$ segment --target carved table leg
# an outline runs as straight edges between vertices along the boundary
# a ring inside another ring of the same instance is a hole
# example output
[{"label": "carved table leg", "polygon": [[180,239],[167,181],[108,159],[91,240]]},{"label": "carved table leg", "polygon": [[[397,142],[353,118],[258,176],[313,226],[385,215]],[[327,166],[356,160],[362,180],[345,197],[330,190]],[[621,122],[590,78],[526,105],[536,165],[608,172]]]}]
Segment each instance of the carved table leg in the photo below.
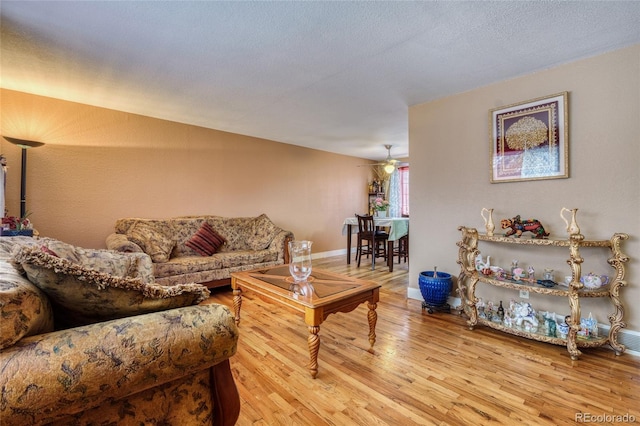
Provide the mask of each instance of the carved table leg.
[{"label": "carved table leg", "polygon": [[308,341],[310,357],[309,368],[311,376],[315,379],[318,371],[318,355],[320,344],[320,339],[318,335],[319,331],[319,326],[308,326],[309,332]]},{"label": "carved table leg", "polygon": [[236,325],[239,325],[240,321],[240,312],[242,301],[242,296],[241,298],[242,290],[239,288],[235,288],[237,289],[233,289],[233,301]]},{"label": "carved table leg", "polygon": [[369,310],[368,312],[369,332],[369,337],[370,347],[369,352],[374,354],[373,347],[376,340],[376,336],[375,329],[377,321],[377,314],[376,310],[377,304],[375,303],[368,302],[368,306]]}]

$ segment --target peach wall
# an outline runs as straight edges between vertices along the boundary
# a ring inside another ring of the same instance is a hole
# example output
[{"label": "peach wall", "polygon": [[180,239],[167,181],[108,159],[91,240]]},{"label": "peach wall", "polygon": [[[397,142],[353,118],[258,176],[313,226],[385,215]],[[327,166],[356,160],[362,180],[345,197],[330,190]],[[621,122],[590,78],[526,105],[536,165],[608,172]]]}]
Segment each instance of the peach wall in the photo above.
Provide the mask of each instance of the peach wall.
[{"label": "peach wall", "polygon": [[[297,239],[311,239],[314,253],[345,249],[345,237],[340,233],[343,219],[367,208],[367,187],[369,168],[357,166],[368,162],[361,159],[116,111],[6,90],[1,90],[2,135],[44,141],[46,146],[28,150],[27,181],[27,210],[33,212],[31,218],[41,234],[86,247],[101,248],[116,219],[122,217],[167,217],[179,215],[214,214],[224,216],[256,216],[265,212],[277,225],[294,232]],[[6,202],[12,216],[19,213],[20,149],[2,140],[0,150],[7,156],[9,165]]]},{"label": "peach wall", "polygon": [[[621,292],[626,308],[625,318],[629,329],[640,331],[640,226],[640,44],[632,47],[500,83],[410,108],[411,204],[411,279],[409,295],[420,299],[417,282],[420,271],[431,270],[434,265],[457,276],[459,271],[456,243],[460,237],[457,227],[463,225],[481,228],[485,225],[479,213],[483,207],[494,208],[496,220],[517,215],[539,218],[554,235],[564,235],[565,227],[559,216],[562,207],[578,208],[578,224],[586,238],[607,239],[615,232],[629,233],[630,238],[623,246],[624,252],[631,257],[627,275],[628,287]],[[569,91],[569,125],[570,179],[490,184],[489,179],[489,109],[564,91]],[[568,271],[566,250],[555,251],[551,259],[535,251],[490,247],[487,252],[501,266],[508,266],[514,256],[526,265],[536,265],[538,272],[549,266],[564,276]],[[601,254],[590,253],[583,266],[583,273],[611,274],[612,269]],[[568,312],[568,300],[532,296],[531,302],[539,309]],[[607,315],[612,313],[611,305],[594,300],[582,307],[584,316],[592,311],[600,322],[607,322]],[[517,293],[508,294],[488,288],[486,295],[494,300],[517,298]]]}]

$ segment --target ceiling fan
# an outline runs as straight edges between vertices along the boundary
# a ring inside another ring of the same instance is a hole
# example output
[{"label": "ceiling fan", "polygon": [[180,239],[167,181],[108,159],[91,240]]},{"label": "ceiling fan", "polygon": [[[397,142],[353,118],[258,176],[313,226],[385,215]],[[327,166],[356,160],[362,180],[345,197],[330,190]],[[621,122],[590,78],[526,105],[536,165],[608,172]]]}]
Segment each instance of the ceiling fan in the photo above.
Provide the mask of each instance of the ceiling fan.
[{"label": "ceiling fan", "polygon": [[399,160],[393,159],[390,152],[392,145],[388,144],[384,145],[388,152],[387,158],[386,158],[384,162],[380,163],[372,164],[375,166],[382,166],[383,170],[388,174],[390,174],[394,172],[399,162]]},{"label": "ceiling fan", "polygon": [[360,168],[364,166],[368,167],[372,167],[378,179],[382,181],[386,180],[387,177],[383,174],[389,175],[392,174],[399,165],[400,161],[391,157],[390,151],[393,145],[388,144],[384,146],[388,152],[387,158],[383,162],[368,164],[359,165]]}]

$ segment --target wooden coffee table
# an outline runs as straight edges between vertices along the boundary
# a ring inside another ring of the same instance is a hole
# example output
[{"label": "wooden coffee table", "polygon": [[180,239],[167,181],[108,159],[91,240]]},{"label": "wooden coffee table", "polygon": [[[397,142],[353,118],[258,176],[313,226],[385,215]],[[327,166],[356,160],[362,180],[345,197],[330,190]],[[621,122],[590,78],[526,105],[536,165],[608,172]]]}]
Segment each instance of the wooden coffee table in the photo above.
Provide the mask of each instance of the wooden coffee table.
[{"label": "wooden coffee table", "polygon": [[352,311],[361,304],[366,302],[369,309],[368,313],[370,353],[373,353],[373,346],[376,339],[375,328],[377,320],[376,306],[379,300],[379,291],[380,285],[372,281],[362,280],[314,268],[307,285],[296,285],[290,275],[288,265],[269,268],[235,273],[231,273],[231,282],[234,296],[233,301],[235,313],[235,322],[239,324],[243,291],[251,291],[263,299],[273,302],[304,314],[304,319],[309,331],[308,342],[310,357],[309,368],[311,376],[315,378],[318,371],[318,355],[320,344],[319,333],[320,325],[330,314],[340,312],[347,313]]}]

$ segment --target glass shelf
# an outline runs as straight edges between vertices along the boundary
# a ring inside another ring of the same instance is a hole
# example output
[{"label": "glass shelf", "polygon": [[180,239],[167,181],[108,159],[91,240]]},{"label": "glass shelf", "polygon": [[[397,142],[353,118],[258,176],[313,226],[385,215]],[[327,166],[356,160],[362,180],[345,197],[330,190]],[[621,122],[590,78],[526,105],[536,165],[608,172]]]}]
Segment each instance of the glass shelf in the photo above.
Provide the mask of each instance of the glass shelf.
[{"label": "glass shelf", "polygon": [[[503,279],[499,280],[483,274],[478,273],[478,277],[480,281],[496,286],[506,288],[517,290],[524,290],[536,293],[554,295],[567,297],[570,293],[570,288],[567,286],[562,286],[557,284],[553,287],[547,287],[522,280],[518,281],[507,279]],[[577,291],[580,297],[610,297],[610,285],[608,284],[597,289],[585,289],[583,288]]]},{"label": "glass shelf", "polygon": [[[507,333],[530,339],[563,346],[567,345],[567,337],[550,336],[545,334],[543,326],[538,326],[537,330],[527,330],[523,327],[515,326],[517,325],[508,326],[500,322],[495,322],[478,316],[478,323]],[[608,341],[608,337],[599,336],[597,337],[587,337],[578,335],[576,338],[576,345],[579,347],[595,347],[603,345]]]}]

